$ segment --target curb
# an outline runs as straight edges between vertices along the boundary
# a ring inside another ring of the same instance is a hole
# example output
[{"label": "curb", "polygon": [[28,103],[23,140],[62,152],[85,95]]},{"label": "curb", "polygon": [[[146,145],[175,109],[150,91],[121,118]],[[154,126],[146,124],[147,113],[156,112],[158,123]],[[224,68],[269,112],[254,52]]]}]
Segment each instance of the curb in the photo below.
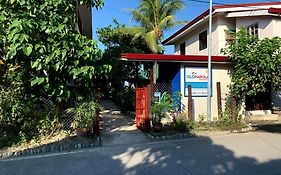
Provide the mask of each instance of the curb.
[{"label": "curb", "polygon": [[194,134],[190,133],[181,133],[169,135],[157,136],[154,135],[150,133],[145,133],[146,136],[151,140],[160,140],[173,139],[186,138],[190,138],[195,136]]},{"label": "curb", "polygon": [[174,139],[185,138],[189,138],[207,135],[220,135],[224,134],[241,133],[247,133],[252,131],[256,131],[257,129],[255,127],[249,126],[248,127],[237,130],[227,131],[206,131],[186,133],[182,133],[174,134],[170,135],[156,136],[150,133],[145,133],[146,136],[151,140],[161,140]]},{"label": "curb", "polygon": [[249,126],[248,127],[237,130],[223,131],[198,131],[194,133],[194,134],[198,136],[211,135],[216,135],[229,134],[238,133],[236,134],[241,133],[246,133],[258,130],[255,127]]},{"label": "curb", "polygon": [[26,156],[42,154],[46,153],[63,152],[69,152],[74,150],[78,150],[80,149],[97,147],[98,145],[94,143],[82,143],[84,144],[79,143],[77,144],[66,145],[58,146],[43,146],[39,148],[34,148],[28,149],[30,148],[21,151],[9,152],[4,152],[0,153],[0,160],[12,157]]}]

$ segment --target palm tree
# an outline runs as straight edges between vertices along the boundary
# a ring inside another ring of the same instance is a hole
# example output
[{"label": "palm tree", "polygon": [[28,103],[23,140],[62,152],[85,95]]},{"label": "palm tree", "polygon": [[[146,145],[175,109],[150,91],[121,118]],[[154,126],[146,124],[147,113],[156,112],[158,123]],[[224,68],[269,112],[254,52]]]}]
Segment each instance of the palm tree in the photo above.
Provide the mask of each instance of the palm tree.
[{"label": "palm tree", "polygon": [[170,29],[176,25],[185,23],[185,21],[176,21],[175,17],[175,13],[181,9],[184,8],[184,4],[182,0],[141,0],[139,5],[136,9],[130,10],[132,15],[133,19],[140,24],[140,27],[135,27],[134,30],[138,32],[136,32],[136,38],[141,36],[145,38],[146,43],[153,53],[159,53],[163,52],[163,48],[160,44],[163,37],[163,31]]}]

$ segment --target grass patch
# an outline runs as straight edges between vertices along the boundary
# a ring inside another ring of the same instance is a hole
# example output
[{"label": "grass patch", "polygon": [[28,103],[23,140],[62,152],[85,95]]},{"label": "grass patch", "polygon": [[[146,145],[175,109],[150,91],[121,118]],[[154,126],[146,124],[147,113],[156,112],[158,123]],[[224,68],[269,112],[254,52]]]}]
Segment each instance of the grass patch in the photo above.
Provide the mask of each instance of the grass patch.
[{"label": "grass patch", "polygon": [[154,129],[151,129],[150,134],[154,137],[162,137],[178,135],[185,134],[190,134],[190,131],[188,130],[185,131],[181,131],[177,130],[173,124],[169,124],[171,125],[164,125],[162,131],[160,132],[156,132],[152,130]]},{"label": "grass patch", "polygon": [[245,124],[240,122],[234,123],[225,124],[220,122],[212,122],[210,123],[204,122],[200,123],[196,123],[195,122],[193,131],[230,131],[239,130],[244,128],[247,127]]}]

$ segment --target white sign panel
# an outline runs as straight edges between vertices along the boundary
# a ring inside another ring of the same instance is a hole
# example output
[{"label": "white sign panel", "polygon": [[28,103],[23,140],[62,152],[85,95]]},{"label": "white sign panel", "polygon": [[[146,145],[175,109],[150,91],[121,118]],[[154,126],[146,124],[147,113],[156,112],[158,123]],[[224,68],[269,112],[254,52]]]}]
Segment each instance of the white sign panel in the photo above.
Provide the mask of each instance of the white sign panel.
[{"label": "white sign panel", "polygon": [[185,96],[188,96],[188,85],[190,85],[192,89],[192,96],[199,96],[203,97],[207,96],[208,80],[208,71],[207,67],[187,67],[187,65],[184,69],[184,86]]}]

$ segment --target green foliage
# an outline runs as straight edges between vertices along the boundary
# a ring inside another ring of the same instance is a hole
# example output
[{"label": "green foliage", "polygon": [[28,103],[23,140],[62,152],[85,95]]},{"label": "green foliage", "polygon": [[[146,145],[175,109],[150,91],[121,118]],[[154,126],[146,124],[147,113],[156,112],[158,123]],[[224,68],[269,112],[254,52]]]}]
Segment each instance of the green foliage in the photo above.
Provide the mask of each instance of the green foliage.
[{"label": "green foliage", "polygon": [[182,0],[141,0],[137,9],[131,10],[131,13],[134,20],[140,24],[140,27],[136,30],[138,30],[136,37],[140,36],[144,37],[147,44],[153,53],[163,53],[163,48],[160,44],[160,42],[163,38],[163,31],[170,29],[179,24],[186,23],[183,21],[176,21],[175,13],[184,7],[184,4]]},{"label": "green foliage", "polygon": [[111,65],[112,69],[110,73],[108,78],[117,78],[116,76],[117,74],[119,79],[127,79],[134,78],[136,74],[136,63],[134,62],[123,61],[119,59],[122,53],[151,53],[145,42],[144,38],[141,37],[135,38],[136,32],[130,30],[126,30],[126,26],[120,24],[114,19],[114,26],[110,25],[110,26],[98,29],[97,33],[100,41],[106,46],[103,56],[102,61],[101,59],[100,64],[107,64]]},{"label": "green foliage", "polygon": [[207,117],[204,113],[200,114],[198,116],[198,122],[200,123],[204,123],[202,122],[206,121]]},{"label": "green foliage", "polygon": [[96,65],[97,60],[101,58],[102,55],[95,42],[79,34],[77,30],[77,19],[76,9],[81,3],[99,8],[103,5],[103,0],[71,0],[67,1],[57,0],[0,0],[0,89],[0,147],[29,140],[40,135],[49,135],[56,131],[61,129],[58,117],[58,112],[55,106],[49,109],[40,107],[40,97],[51,97],[56,102],[65,101],[76,94],[73,87],[68,86],[71,84],[90,88],[92,80],[101,74],[106,74],[109,69],[109,65]]},{"label": "green foliage", "polygon": [[193,129],[194,125],[194,122],[193,121],[188,119],[187,114],[187,112],[184,112],[180,113],[177,117],[176,115],[176,119],[174,125],[174,126],[177,131],[184,132],[188,132]]},{"label": "green foliage", "polygon": [[74,129],[81,128],[85,128],[90,129],[92,126],[94,120],[97,115],[97,111],[100,107],[100,106],[96,101],[92,100],[87,100],[83,101],[77,102],[73,108],[70,108],[65,112],[69,113],[73,113],[74,115],[74,119],[72,123],[71,122],[71,127]]},{"label": "green foliage", "polygon": [[41,135],[51,135],[62,128],[58,120],[58,113],[56,108],[45,108],[42,106],[40,106],[40,100],[36,98],[25,95],[23,88],[18,85],[14,85],[7,87],[1,86],[0,97],[0,147],[8,146],[14,144],[28,141]]},{"label": "green foliage", "polygon": [[172,96],[173,103],[173,107],[175,110],[176,111],[181,111],[182,107],[182,96],[181,92],[174,92],[174,94]]},{"label": "green foliage", "polygon": [[166,92],[162,94],[159,102],[155,100],[151,106],[152,122],[155,123],[161,123],[161,119],[165,117],[166,116],[168,112],[172,112],[174,110],[173,105],[172,98],[171,100],[170,94],[169,96]]},{"label": "green foliage", "polygon": [[116,103],[121,110],[121,111],[125,112],[130,111],[134,111],[135,109],[135,88],[134,88],[131,86],[125,86],[119,90],[115,89],[113,89],[112,96],[113,101]]},{"label": "green foliage", "polygon": [[59,114],[56,108],[51,108],[51,109],[38,112],[31,116],[36,117],[37,114],[37,118],[40,120],[38,120],[34,123],[34,127],[35,127],[39,134],[39,136],[43,136],[52,135],[62,130],[62,125],[60,121],[59,120]]},{"label": "green foliage", "polygon": [[276,90],[280,90],[281,80],[281,72],[279,71],[281,66],[281,38],[275,37],[271,39],[267,38],[260,40],[254,36],[248,35],[245,29],[241,29],[236,35],[234,41],[230,43],[227,49],[222,50],[224,54],[229,55],[229,58],[233,65],[232,79],[231,88],[233,92],[238,98],[238,101],[242,99],[246,96],[254,96],[259,93],[268,92],[272,86]]},{"label": "green foliage", "polygon": [[[59,101],[67,99],[73,94],[70,87],[65,82],[72,81],[77,84],[80,83],[86,86],[97,74],[106,73],[109,67],[105,65],[95,66],[95,62],[102,56],[101,52],[97,47],[95,41],[89,40],[77,32],[77,20],[76,7],[82,3],[99,7],[103,4],[102,0],[96,0],[92,2],[91,0],[76,0],[64,1],[44,0],[40,1],[28,0],[0,0],[0,56],[1,60],[4,64],[4,71],[9,72],[11,67],[17,67],[15,72],[25,88],[30,91],[41,91],[52,96],[54,100]],[[5,75],[4,78],[10,78]]]}]

